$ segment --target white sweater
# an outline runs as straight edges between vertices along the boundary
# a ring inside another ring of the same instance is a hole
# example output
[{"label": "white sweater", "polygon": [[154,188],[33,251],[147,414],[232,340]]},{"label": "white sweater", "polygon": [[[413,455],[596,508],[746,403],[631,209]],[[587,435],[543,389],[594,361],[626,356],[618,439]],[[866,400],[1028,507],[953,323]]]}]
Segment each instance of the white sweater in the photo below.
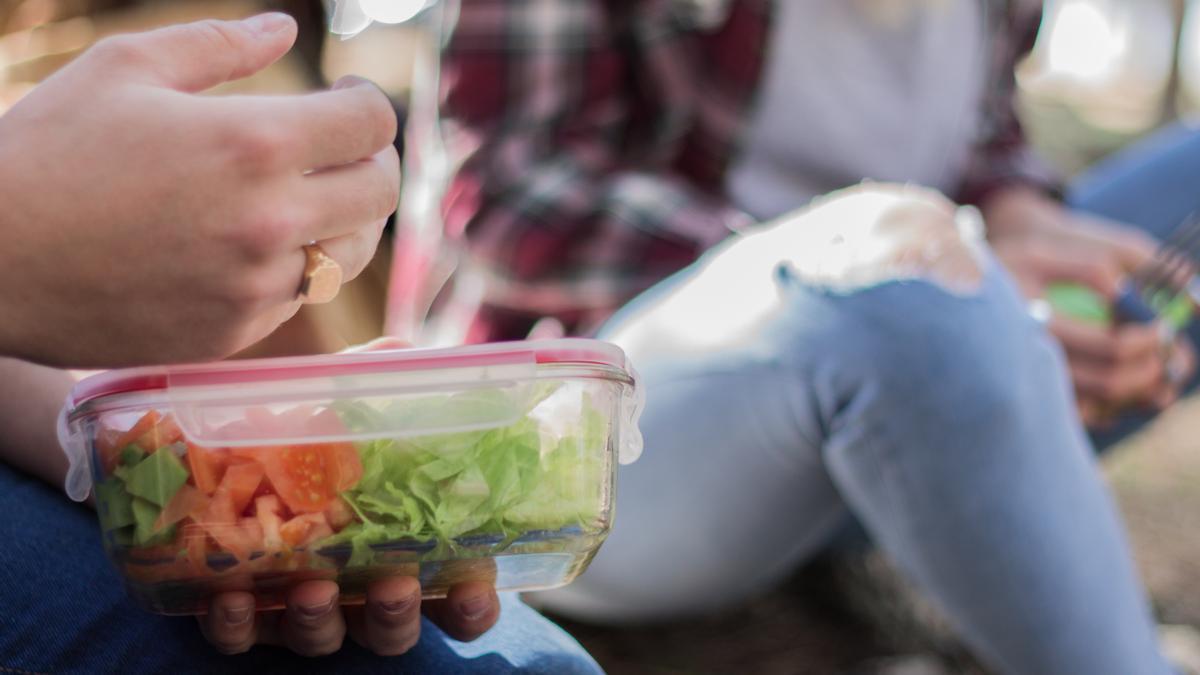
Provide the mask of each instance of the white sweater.
[{"label": "white sweater", "polygon": [[740,157],[736,159],[727,183],[736,205],[760,219],[768,219],[803,205],[815,196],[867,179],[913,182],[951,192],[957,185],[979,125],[987,58],[986,28],[979,0],[777,0],[764,74]]}]

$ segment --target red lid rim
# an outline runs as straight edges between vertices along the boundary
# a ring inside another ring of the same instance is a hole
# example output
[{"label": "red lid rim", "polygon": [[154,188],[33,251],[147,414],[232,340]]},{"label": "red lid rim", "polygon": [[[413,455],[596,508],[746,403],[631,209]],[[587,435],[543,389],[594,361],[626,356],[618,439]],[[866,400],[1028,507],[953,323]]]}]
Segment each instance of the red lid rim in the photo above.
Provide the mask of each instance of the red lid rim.
[{"label": "red lid rim", "polygon": [[553,340],[494,343],[461,347],[362,351],[310,356],[267,358],[197,364],[141,367],[109,371],[88,377],[77,383],[71,392],[70,403],[72,408],[112,395],[166,390],[170,378],[182,376],[197,384],[231,384],[264,380],[279,380],[357,374],[368,372],[400,372],[459,367],[478,367],[508,363],[524,358],[538,365],[571,365],[611,367],[627,372],[627,362],[623,351],[614,344],[579,337]]}]

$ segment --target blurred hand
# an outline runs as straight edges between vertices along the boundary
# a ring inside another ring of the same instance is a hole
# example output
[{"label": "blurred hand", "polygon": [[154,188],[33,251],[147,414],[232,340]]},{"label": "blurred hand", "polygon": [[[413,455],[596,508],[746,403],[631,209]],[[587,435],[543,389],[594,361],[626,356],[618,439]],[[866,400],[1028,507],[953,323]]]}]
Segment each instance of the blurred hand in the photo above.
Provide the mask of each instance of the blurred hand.
[{"label": "blurred hand", "polygon": [[[1115,300],[1123,280],[1153,257],[1158,245],[1154,239],[1135,228],[1071,212],[1051,200],[1031,190],[1017,188],[1000,194],[985,205],[984,212],[993,249],[1015,278],[1025,295],[1031,299],[1042,298],[1048,283],[1069,282],[1083,284],[1110,301]],[[1177,399],[1181,387],[1195,369],[1195,355],[1189,341],[1172,336],[1162,325],[1123,324],[1107,327],[1055,314],[1048,327],[1064,346],[1082,417],[1089,426],[1101,425],[1113,411],[1131,406],[1166,407]]]},{"label": "blurred hand", "polygon": [[196,96],[196,92],[261,71],[288,51],[296,36],[296,24],[284,15],[270,14],[235,22],[208,21],[106,39],[42,84],[0,119],[0,230],[6,243],[0,250],[0,352],[51,365],[89,367],[221,358],[263,338],[298,309],[297,292],[306,262],[301,246],[315,240],[343,267],[345,281],[354,278],[371,258],[385,219],[396,206],[400,171],[392,144],[397,120],[385,95],[364,80],[346,80],[329,92],[292,96]]},{"label": "blurred hand", "polygon": [[[401,655],[415,646],[420,636],[422,612],[452,638],[462,641],[474,640],[493,627],[500,615],[499,601],[492,584],[478,581],[465,582],[452,587],[445,599],[421,601],[419,581],[412,577],[395,577],[375,582],[368,588],[366,605],[338,608],[338,585],[329,581],[306,581],[291,591],[286,611],[255,614],[253,594],[239,592],[220,594],[211,602],[209,615],[199,618],[202,630],[213,646],[223,653],[241,653],[256,644],[282,645],[304,656],[318,656],[338,651],[347,632],[355,642],[381,656]],[[382,337],[344,350],[350,352],[405,349],[412,345],[393,337]]]},{"label": "blurred hand", "polygon": [[454,585],[445,599],[421,602],[419,582],[413,577],[395,577],[375,582],[369,587],[365,606],[338,607],[338,585],[330,581],[307,581],[292,589],[285,610],[256,613],[253,594],[243,592],[224,593],[213,598],[208,615],[198,617],[202,631],[217,650],[229,654],[245,652],[256,644],[284,646],[303,656],[320,656],[337,652],[348,633],[355,642],[381,656],[392,656],[406,653],[416,645],[420,637],[422,612],[455,640],[472,641],[493,627],[500,615],[499,599],[491,584],[475,581]]}]

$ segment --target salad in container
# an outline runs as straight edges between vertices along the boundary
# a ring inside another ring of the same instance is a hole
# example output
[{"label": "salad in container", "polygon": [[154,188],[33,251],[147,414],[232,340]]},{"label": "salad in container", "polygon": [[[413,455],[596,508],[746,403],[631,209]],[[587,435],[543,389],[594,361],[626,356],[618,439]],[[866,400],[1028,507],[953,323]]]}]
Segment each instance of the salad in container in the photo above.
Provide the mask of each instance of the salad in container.
[{"label": "salad in container", "polygon": [[634,461],[642,448],[637,423],[641,401],[632,370],[619,347],[592,340],[555,340],[445,349],[381,351],[119,370],[88,377],[75,387],[59,419],[59,438],[71,462],[66,492],[77,501],[93,496],[106,549],[133,596],[150,611],[175,615],[204,613],[213,594],[233,590],[254,592],[259,609],[283,608],[288,588],[302,580],[327,579],[339,583],[343,604],[363,603],[367,585],[379,577],[405,575],[419,578],[425,598],[442,597],[454,583],[485,580],[502,590],[546,589],[568,583],[584,570],[612,527],[615,464]]}]

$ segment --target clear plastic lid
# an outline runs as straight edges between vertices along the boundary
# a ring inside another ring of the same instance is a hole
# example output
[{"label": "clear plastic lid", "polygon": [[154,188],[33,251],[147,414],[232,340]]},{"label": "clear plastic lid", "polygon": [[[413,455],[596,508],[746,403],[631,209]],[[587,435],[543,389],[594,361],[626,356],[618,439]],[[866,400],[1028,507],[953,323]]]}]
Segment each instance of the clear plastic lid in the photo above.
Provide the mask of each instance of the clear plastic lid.
[{"label": "clear plastic lid", "polygon": [[[619,462],[630,463],[640,455],[642,442],[637,425],[643,399],[633,369],[618,346],[594,340],[565,339],[561,340],[502,343],[444,349],[385,350],[298,357],[219,362],[210,364],[150,367],[110,371],[81,380],[71,392],[59,418],[59,439],[71,463],[66,489],[71,497],[82,501],[90,489],[88,443],[78,418],[117,399],[142,399],[144,404],[170,408],[188,441],[207,446],[240,447],[401,437],[491,428],[512,423],[528,412],[540,368],[571,365],[582,370],[566,377],[598,377],[625,382],[630,387],[620,402]],[[393,418],[385,423],[351,433],[343,429],[292,428],[244,423],[246,410],[260,405],[327,405],[333,401],[368,401],[405,399],[418,414]],[[486,396],[468,397],[463,405],[463,392],[487,392]],[[445,404],[455,395],[454,405]]]}]

